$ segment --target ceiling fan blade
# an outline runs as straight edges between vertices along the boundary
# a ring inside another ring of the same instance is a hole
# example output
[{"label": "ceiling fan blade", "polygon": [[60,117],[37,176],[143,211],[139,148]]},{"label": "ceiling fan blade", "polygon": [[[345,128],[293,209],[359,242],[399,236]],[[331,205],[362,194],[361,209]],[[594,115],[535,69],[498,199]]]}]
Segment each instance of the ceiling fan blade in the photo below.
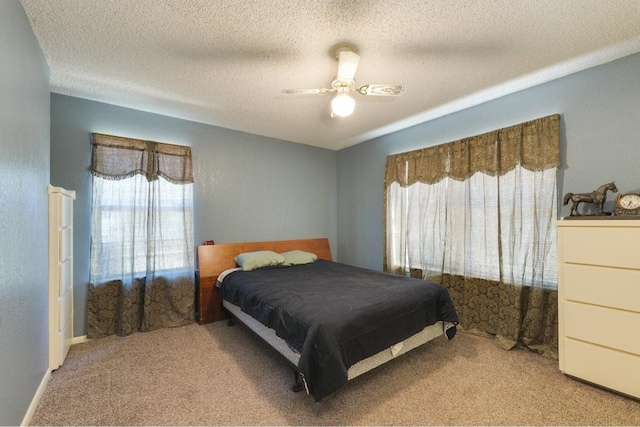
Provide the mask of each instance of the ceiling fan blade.
[{"label": "ceiling fan blade", "polygon": [[321,93],[332,92],[336,90],[334,89],[322,88],[315,88],[313,89],[282,89],[282,92],[286,94],[295,94],[293,95],[302,94],[317,94]]},{"label": "ceiling fan blade", "polygon": [[356,89],[359,93],[363,95],[384,96],[397,96],[402,95],[405,89],[405,85],[401,84],[365,84]]},{"label": "ceiling fan blade", "polygon": [[355,74],[360,60],[360,56],[350,50],[343,50],[338,53],[338,69],[337,80],[354,80]]}]

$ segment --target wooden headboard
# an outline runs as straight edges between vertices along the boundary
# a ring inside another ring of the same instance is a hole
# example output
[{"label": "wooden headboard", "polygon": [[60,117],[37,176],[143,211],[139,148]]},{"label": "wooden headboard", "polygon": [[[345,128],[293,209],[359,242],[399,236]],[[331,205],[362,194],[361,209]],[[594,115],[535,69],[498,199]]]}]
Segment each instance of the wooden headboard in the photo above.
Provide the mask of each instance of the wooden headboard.
[{"label": "wooden headboard", "polygon": [[331,253],[327,237],[318,239],[309,239],[278,241],[260,242],[232,243],[226,244],[204,245],[198,246],[198,264],[201,277],[216,277],[225,270],[236,267],[234,259],[238,254],[245,252],[250,252],[262,250],[269,250],[280,253],[296,249],[314,253],[318,256],[319,259],[332,260]]},{"label": "wooden headboard", "polygon": [[200,324],[208,323],[225,319],[226,315],[221,306],[222,302],[215,284],[218,276],[225,270],[236,267],[234,259],[239,253],[263,250],[269,250],[280,253],[296,249],[314,253],[319,259],[332,260],[330,246],[327,238],[320,238],[316,239],[307,239],[259,242],[232,243],[226,244],[202,245],[197,247],[198,259],[198,283],[197,302],[198,320]]}]

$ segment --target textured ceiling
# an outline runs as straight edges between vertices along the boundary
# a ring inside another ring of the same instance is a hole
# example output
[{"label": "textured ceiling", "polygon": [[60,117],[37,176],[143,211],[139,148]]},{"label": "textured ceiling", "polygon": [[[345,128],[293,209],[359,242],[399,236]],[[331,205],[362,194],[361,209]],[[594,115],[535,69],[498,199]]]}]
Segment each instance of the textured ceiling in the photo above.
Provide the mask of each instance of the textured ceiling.
[{"label": "textured ceiling", "polygon": [[[640,1],[634,0],[380,0],[326,1],[294,0],[21,0],[51,70],[51,92],[94,100],[276,138],[336,150],[621,57],[640,52]],[[358,85],[369,83],[405,83],[406,91],[400,98],[366,97],[357,94],[355,114],[345,118],[329,118],[331,94],[285,95],[281,89],[329,87],[337,69],[334,46],[349,42],[362,58],[355,77]]]}]

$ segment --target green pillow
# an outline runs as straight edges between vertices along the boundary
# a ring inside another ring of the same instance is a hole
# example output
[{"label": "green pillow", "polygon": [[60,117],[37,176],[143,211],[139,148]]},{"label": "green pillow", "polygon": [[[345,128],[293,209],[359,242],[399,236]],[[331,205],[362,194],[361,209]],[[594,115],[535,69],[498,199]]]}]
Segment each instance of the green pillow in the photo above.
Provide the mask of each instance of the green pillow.
[{"label": "green pillow", "polygon": [[281,255],[272,251],[257,251],[253,252],[248,252],[237,255],[234,259],[237,265],[242,268],[243,271],[248,271],[267,266],[273,266],[282,264],[285,258]]},{"label": "green pillow", "polygon": [[279,254],[284,257],[283,265],[287,266],[305,264],[315,262],[318,258],[316,254],[299,250],[294,250],[286,252]]}]

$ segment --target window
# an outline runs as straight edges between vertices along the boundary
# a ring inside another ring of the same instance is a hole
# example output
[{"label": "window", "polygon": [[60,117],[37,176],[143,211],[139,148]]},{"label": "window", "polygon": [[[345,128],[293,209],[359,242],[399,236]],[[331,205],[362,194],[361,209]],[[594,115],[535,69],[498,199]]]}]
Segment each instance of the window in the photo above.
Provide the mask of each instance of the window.
[{"label": "window", "polygon": [[98,134],[94,134],[91,170],[93,177],[91,224],[91,253],[87,321],[88,327],[87,336],[93,338],[117,333],[123,336],[139,330],[149,330],[192,323],[194,318],[194,304],[193,183],[190,147],[186,147]]},{"label": "window", "polygon": [[447,177],[434,184],[417,183],[402,188],[396,181],[388,189],[388,200],[395,201],[387,204],[387,260],[391,271],[423,270],[423,277],[437,276],[443,273],[523,285],[536,284],[553,289],[557,287],[555,220],[557,205],[556,168],[536,172],[517,167],[500,177],[476,173],[467,180],[459,181]]},{"label": "window", "polygon": [[[92,246],[91,279],[92,283],[100,283],[123,278],[142,278],[150,274],[172,277],[193,265],[192,252],[193,245],[188,242],[193,239],[191,220],[193,213],[192,184],[176,185],[161,178],[151,184],[142,174],[121,180],[111,180],[94,177],[93,181]],[[149,209],[156,210],[150,215]]]},{"label": "window", "polygon": [[385,175],[386,225],[386,270],[408,274],[421,269],[423,277],[451,274],[519,285],[557,287],[555,221],[557,209],[557,168],[560,164],[559,147],[559,114],[457,141],[388,157]]},{"label": "window", "polygon": [[389,271],[420,276],[439,282],[449,290],[459,315],[461,327],[467,331],[494,336],[501,347],[508,349],[519,343],[526,347],[551,355],[557,354],[557,287],[556,256],[557,169],[560,164],[559,114],[457,141],[388,157],[385,175],[386,227],[385,268]]}]

